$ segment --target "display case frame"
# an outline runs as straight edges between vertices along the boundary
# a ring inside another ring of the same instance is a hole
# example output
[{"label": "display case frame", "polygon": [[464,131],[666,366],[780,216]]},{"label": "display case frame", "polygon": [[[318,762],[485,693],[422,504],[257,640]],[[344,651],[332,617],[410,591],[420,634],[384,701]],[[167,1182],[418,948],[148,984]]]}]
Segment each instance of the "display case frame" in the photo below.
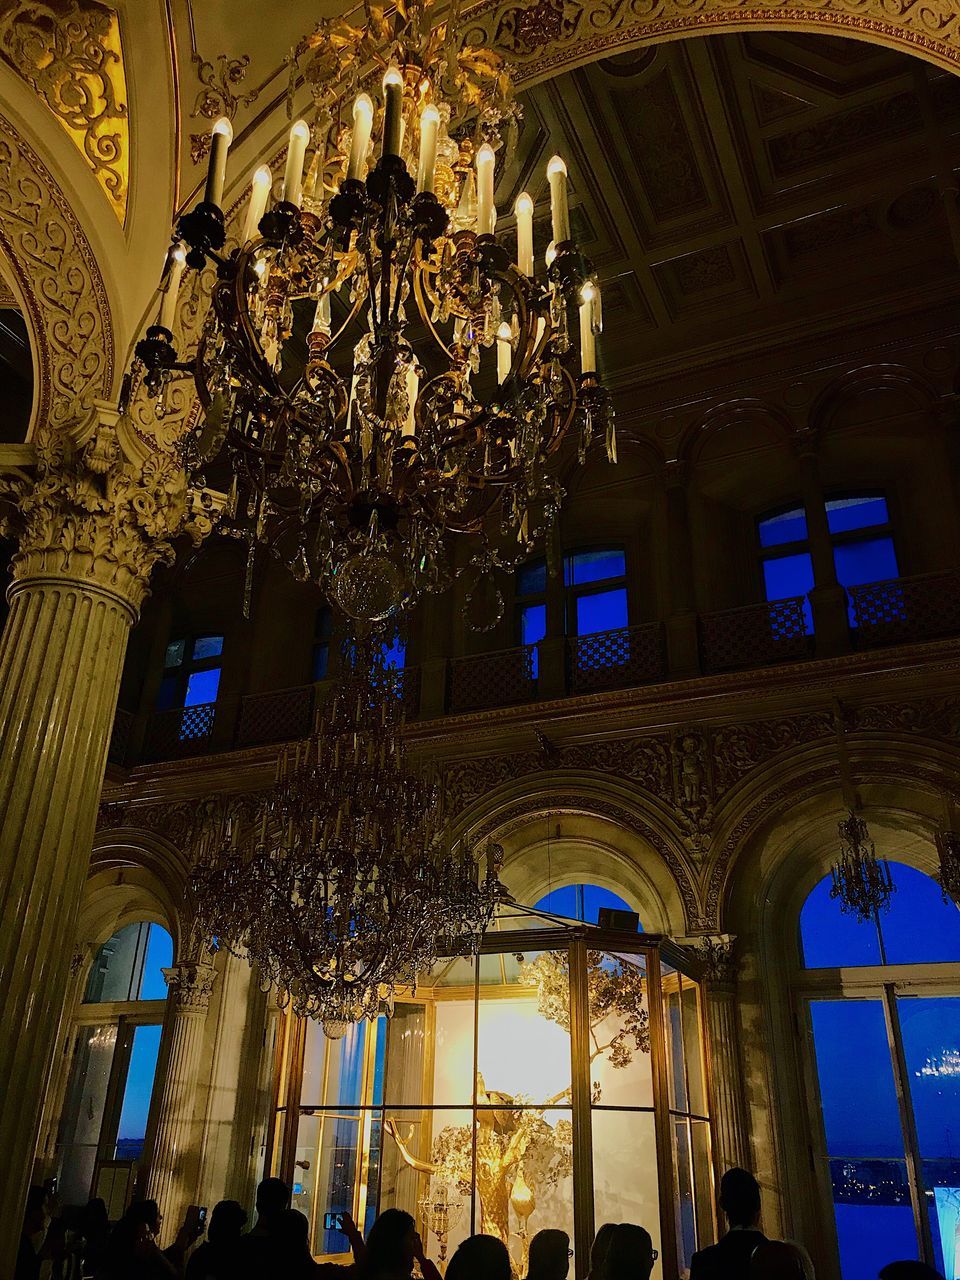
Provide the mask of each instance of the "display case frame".
[{"label": "display case frame", "polygon": [[[661,1251],[654,1280],[672,1280],[686,1273],[693,1238],[699,1248],[715,1239],[713,1158],[708,1104],[710,1067],[703,1025],[701,967],[694,953],[666,937],[556,920],[523,921],[528,927],[504,929],[502,921],[482,939],[477,957],[448,957],[449,967],[472,965],[472,982],[397,991],[396,1006],[406,1012],[422,1008],[422,1095],[433,1100],[398,1105],[384,1095],[384,1080],[389,1077],[387,1030],[357,1034],[364,1042],[353,1068],[361,1104],[336,1110],[326,1101],[333,1050],[327,1049],[322,1073],[309,1099],[303,1095],[307,1039],[317,1042],[317,1032],[287,1013],[278,1040],[272,1122],[269,1127],[265,1169],[296,1187],[302,1127],[321,1113],[318,1136],[324,1123],[336,1122],[357,1134],[351,1211],[361,1226],[383,1199],[383,1152],[395,1115],[430,1116],[421,1126],[419,1145],[432,1149],[435,1119],[447,1112],[470,1113],[473,1172],[469,1209],[469,1232],[479,1230],[484,1211],[475,1177],[480,1126],[502,1116],[534,1111],[568,1114],[571,1127],[572,1240],[578,1277],[586,1276],[596,1223],[594,1121],[600,1112],[640,1113],[638,1123],[652,1116],[659,1212],[656,1227],[645,1221]],[[507,1094],[477,1095],[481,1011],[496,999],[514,1000],[529,987],[481,981],[482,973],[498,955],[500,972],[531,953],[567,957],[570,1058],[569,1101],[553,1107],[546,1098],[518,1104]],[[590,977],[597,972],[598,956],[638,966],[648,1028],[651,1103],[605,1105],[594,1096]],[[437,1010],[445,1001],[473,1002],[473,1096],[463,1106],[438,1103],[430,1091],[433,1081]],[[313,1204],[303,1204],[318,1238],[316,1184]],[[335,1258],[338,1251],[314,1245],[315,1257]],[[417,1214],[426,1241],[429,1237],[419,1197]],[[691,1111],[693,1078],[699,1106]]]}]

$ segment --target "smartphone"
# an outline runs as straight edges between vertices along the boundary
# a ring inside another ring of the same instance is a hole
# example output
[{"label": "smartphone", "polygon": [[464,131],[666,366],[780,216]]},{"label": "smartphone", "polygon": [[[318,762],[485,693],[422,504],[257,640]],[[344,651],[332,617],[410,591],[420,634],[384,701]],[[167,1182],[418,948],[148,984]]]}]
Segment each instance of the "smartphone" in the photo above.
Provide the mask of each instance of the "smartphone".
[{"label": "smartphone", "polygon": [[324,1216],[324,1230],[342,1230],[342,1213],[330,1212],[326,1212]]},{"label": "smartphone", "polygon": [[200,1206],[198,1210],[198,1223],[202,1228],[205,1224],[208,1210],[206,1206]]},{"label": "smartphone", "polygon": [[55,1197],[57,1192],[58,1182],[58,1177],[51,1177],[43,1184],[47,1194],[51,1197]]},{"label": "smartphone", "polygon": [[194,1205],[189,1205],[187,1208],[184,1221],[184,1226],[194,1233],[199,1234],[202,1230],[204,1225],[206,1214],[206,1207]]}]

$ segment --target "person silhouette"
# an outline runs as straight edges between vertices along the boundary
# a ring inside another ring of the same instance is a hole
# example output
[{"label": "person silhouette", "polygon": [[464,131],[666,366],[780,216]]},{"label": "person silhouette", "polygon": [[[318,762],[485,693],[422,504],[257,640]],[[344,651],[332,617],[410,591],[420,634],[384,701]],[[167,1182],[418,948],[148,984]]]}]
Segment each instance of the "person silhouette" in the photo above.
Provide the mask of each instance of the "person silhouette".
[{"label": "person silhouette", "polygon": [[207,1238],[193,1253],[187,1265],[186,1280],[234,1280],[243,1228],[247,1221],[247,1213],[237,1201],[225,1200],[217,1203],[212,1212],[207,1227]]},{"label": "person silhouette", "polygon": [[546,1229],[536,1233],[530,1242],[528,1260],[528,1280],[566,1280],[569,1270],[572,1253],[569,1237],[565,1231],[554,1229]]},{"label": "person silhouette", "polygon": [[727,1171],[721,1179],[719,1203],[729,1225],[729,1230],[718,1243],[694,1254],[691,1265],[690,1280],[747,1280],[750,1261],[758,1246],[766,1242],[766,1238],[759,1229],[761,1202],[759,1185],[751,1173],[740,1168],[734,1168]]},{"label": "person silhouette", "polygon": [[649,1232],[641,1226],[629,1222],[614,1226],[600,1271],[601,1280],[648,1280],[659,1254],[653,1246]]},{"label": "person silhouette", "polygon": [[511,1280],[512,1274],[510,1256],[505,1244],[496,1237],[484,1234],[476,1234],[462,1241],[455,1251],[447,1267],[445,1280]]}]

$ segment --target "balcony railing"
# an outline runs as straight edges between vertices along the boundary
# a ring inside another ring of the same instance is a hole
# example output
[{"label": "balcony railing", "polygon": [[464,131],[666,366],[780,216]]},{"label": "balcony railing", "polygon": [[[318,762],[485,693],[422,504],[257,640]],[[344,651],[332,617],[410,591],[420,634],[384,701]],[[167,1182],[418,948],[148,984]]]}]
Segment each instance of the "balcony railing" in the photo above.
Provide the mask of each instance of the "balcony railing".
[{"label": "balcony railing", "polygon": [[450,662],[448,694],[448,710],[456,712],[502,706],[530,701],[535,697],[536,687],[534,672],[534,646],[526,646],[492,653],[456,659]]},{"label": "balcony railing", "polygon": [[860,647],[870,647],[912,641],[921,641],[960,633],[960,571],[952,570],[891,580],[848,588]]},{"label": "balcony railing", "polygon": [[754,667],[810,656],[812,652],[812,637],[807,634],[803,596],[702,615],[699,621],[699,633],[701,664],[705,673]]},{"label": "balcony railing", "polygon": [[661,680],[666,677],[666,660],[665,631],[662,623],[652,623],[568,639],[568,681],[571,692],[582,693],[607,689],[628,687]]},{"label": "balcony railing", "polygon": [[316,692],[314,684],[279,691],[244,696],[241,700],[236,732],[236,744],[243,747],[275,743],[306,737],[313,726]]},{"label": "balcony railing", "polygon": [[149,720],[144,747],[145,758],[151,761],[176,758],[205,752],[210,748],[217,711],[217,703],[208,703],[157,712]]}]

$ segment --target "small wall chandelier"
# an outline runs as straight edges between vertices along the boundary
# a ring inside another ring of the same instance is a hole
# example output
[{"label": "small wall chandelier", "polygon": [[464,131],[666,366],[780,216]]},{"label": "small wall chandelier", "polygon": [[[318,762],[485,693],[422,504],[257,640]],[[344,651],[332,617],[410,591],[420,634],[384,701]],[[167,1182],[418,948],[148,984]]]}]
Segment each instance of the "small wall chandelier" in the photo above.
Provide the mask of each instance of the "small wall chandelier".
[{"label": "small wall chandelier", "polygon": [[[231,129],[226,119],[214,125],[205,197],[177,226],[158,321],[136,347],[135,378],[162,407],[171,377],[192,375],[206,420],[185,442],[185,458],[195,474],[225,454],[233,482],[221,530],[267,545],[303,580],[314,580],[352,619],[380,620],[450,582],[449,534],[474,535],[471,563],[480,577],[518,564],[555,521],[563,491],[546,466],[576,422],[581,459],[596,440],[616,459],[612,414],[597,373],[596,340],[601,328],[600,285],[571,238],[566,165],[557,155],[548,164],[553,239],[544,269],[534,270],[532,198],[524,191],[515,200],[516,232],[507,242],[495,234],[494,174],[504,126],[514,127],[517,113],[506,68],[491,50],[459,47],[455,18],[433,26],[430,0],[399,6],[389,19],[368,7],[364,29],[324,23],[294,51],[292,70],[314,88],[318,118],[293,122],[280,201],[267,208],[272,179],[266,167],[255,173],[241,242],[225,257],[226,234],[221,202]],[[175,349],[171,323],[183,265],[217,267],[209,313],[196,354],[182,360]],[[571,310],[579,322],[579,373],[572,372]],[[342,120],[345,86],[360,89]]]},{"label": "small wall chandelier", "polygon": [[855,915],[860,922],[874,919],[878,913],[888,908],[891,896],[895,890],[888,862],[876,856],[874,842],[870,837],[866,821],[852,809],[838,824],[841,850],[839,860],[832,866],[832,880],[831,897],[838,899],[843,913]]},{"label": "small wall chandelier", "polygon": [[233,809],[218,839],[200,853],[192,886],[205,935],[257,965],[263,982],[275,985],[282,1005],[321,1021],[329,1035],[342,1035],[349,1024],[391,1010],[394,986],[411,983],[452,947],[469,951],[477,945],[498,902],[507,897],[498,877],[502,850],[488,844],[486,874],[480,879],[475,855],[466,841],[451,849],[439,778],[415,774],[405,763],[402,741],[403,704],[383,664],[382,648],[367,637],[346,654],[344,677],[318,718],[315,734],[281,753],[275,785],[253,805],[244,802]]}]

